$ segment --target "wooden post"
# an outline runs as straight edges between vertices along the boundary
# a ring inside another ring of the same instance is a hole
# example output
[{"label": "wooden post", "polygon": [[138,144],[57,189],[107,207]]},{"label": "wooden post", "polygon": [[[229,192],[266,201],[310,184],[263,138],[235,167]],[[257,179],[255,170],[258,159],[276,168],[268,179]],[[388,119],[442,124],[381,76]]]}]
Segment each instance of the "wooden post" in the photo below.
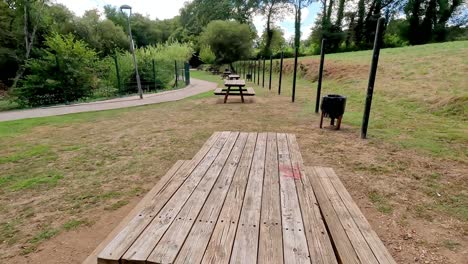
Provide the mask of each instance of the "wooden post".
[{"label": "wooden post", "polygon": [[264,89],[265,81],[265,58],[263,58],[263,69],[262,82],[262,86]]},{"label": "wooden post", "polygon": [[295,55],[294,66],[293,79],[292,96],[292,102],[295,102],[295,98],[296,82],[297,72],[298,54],[298,47],[295,47]]},{"label": "wooden post", "polygon": [[280,68],[279,71],[279,82],[278,93],[280,96],[281,92],[282,78],[283,61],[284,59],[284,51],[282,51],[281,54]]},{"label": "wooden post", "polygon": [[321,44],[321,57],[319,71],[318,82],[316,100],[315,113],[318,113],[319,111],[320,99],[321,95],[322,79],[323,75],[323,71],[325,55],[325,39],[322,39]]},{"label": "wooden post", "polygon": [[370,114],[372,101],[373,97],[373,93],[376,76],[381,44],[382,33],[383,25],[386,19],[382,17],[378,19],[375,37],[374,42],[374,47],[372,61],[369,78],[366,101],[361,130],[361,138],[364,139],[367,137],[367,132]]},{"label": "wooden post", "polygon": [[261,64],[261,60],[260,57],[257,61],[258,64],[257,69],[258,74],[257,75],[257,85],[260,85],[260,76]]},{"label": "wooden post", "polygon": [[270,67],[269,82],[269,90],[271,90],[272,78],[272,66],[273,68],[272,63],[272,55],[270,55]]}]

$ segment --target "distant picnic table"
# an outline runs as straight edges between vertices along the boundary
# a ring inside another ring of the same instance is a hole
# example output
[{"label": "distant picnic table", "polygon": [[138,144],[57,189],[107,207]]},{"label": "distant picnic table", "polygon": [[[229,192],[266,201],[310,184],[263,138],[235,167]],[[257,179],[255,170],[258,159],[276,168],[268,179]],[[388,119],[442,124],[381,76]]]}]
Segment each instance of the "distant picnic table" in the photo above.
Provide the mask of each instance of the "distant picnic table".
[{"label": "distant picnic table", "polygon": [[240,79],[240,75],[236,74],[232,74],[228,76],[228,79],[231,80],[239,80]]}]

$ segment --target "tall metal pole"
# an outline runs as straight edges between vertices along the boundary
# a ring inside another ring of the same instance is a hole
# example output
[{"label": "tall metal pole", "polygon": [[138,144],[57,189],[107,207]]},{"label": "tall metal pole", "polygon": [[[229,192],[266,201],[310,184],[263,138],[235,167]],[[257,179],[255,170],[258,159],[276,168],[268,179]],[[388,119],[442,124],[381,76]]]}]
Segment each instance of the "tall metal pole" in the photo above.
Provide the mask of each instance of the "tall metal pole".
[{"label": "tall metal pole", "polygon": [[272,63],[272,55],[270,55],[270,67],[269,82],[269,90],[271,90],[272,80],[272,66],[273,68]]},{"label": "tall metal pole", "polygon": [[297,72],[298,54],[298,47],[295,47],[295,55],[294,66],[293,79],[292,96],[292,102],[295,102],[295,98],[296,82]]},{"label": "tall metal pole", "polygon": [[282,78],[283,61],[284,59],[284,51],[282,51],[281,54],[280,68],[279,71],[279,82],[278,93],[280,96],[281,92]]},{"label": "tall metal pole", "polygon": [[122,90],[121,85],[120,72],[118,63],[117,52],[114,56],[115,65],[116,69],[116,75],[117,79],[118,91],[121,92]]},{"label": "tall metal pole", "polygon": [[319,71],[318,82],[316,99],[315,112],[316,113],[320,112],[319,111],[319,107],[321,94],[322,81],[323,73],[324,62],[325,56],[325,39],[322,39],[321,44],[321,57]]},{"label": "tall metal pole", "polygon": [[252,61],[253,69],[253,82],[255,85],[256,77],[256,61],[254,60]]},{"label": "tall metal pole", "polygon": [[264,89],[265,81],[265,61],[266,61],[264,57],[263,60],[263,67],[262,82],[262,86]]},{"label": "tall metal pole", "polygon": [[373,93],[376,76],[381,44],[382,35],[382,31],[385,20],[382,16],[378,21],[376,31],[374,42],[374,48],[373,52],[372,63],[370,72],[367,92],[366,101],[361,130],[361,138],[364,139],[367,137],[367,132],[368,126],[371,107],[373,97]]},{"label": "tall metal pole", "polygon": [[136,78],[138,90],[139,95],[140,99],[143,99],[143,93],[141,85],[140,76],[139,74],[137,61],[135,52],[134,47],[134,43],[131,28],[130,21],[131,11],[128,17],[127,16],[128,27],[130,39],[130,48],[132,53],[135,70],[136,74]]},{"label": "tall metal pole", "polygon": [[260,78],[261,64],[261,60],[260,57],[257,61],[257,85],[260,85]]},{"label": "tall metal pole", "polygon": [[175,59],[175,65],[174,63],[175,67],[175,87],[178,88],[178,73],[177,62]]}]

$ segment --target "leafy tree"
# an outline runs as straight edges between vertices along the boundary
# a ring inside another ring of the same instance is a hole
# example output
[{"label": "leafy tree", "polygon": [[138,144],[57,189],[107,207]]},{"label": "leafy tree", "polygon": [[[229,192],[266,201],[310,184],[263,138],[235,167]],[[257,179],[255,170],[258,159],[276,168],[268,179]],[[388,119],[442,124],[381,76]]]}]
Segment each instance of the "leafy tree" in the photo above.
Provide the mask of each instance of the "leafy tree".
[{"label": "leafy tree", "polygon": [[209,23],[203,33],[201,34],[200,39],[201,43],[210,46],[210,47],[216,55],[216,63],[229,63],[249,57],[252,53],[253,39],[251,30],[249,26],[235,21],[223,21],[217,20]]},{"label": "leafy tree", "polygon": [[207,64],[212,64],[214,63],[216,59],[216,55],[214,53],[208,45],[204,45],[201,47],[200,54],[201,55],[199,55],[202,61]]},{"label": "leafy tree", "polygon": [[273,27],[271,30],[271,35],[269,52],[267,52],[267,48],[266,47],[267,43],[267,39],[270,37],[265,28],[265,30],[262,35],[262,42],[260,43],[260,47],[263,52],[263,57],[268,57],[269,55],[276,54],[282,51],[283,48],[287,45],[286,40],[284,37],[284,32],[278,27]]},{"label": "leafy tree", "polygon": [[46,38],[45,44],[47,48],[42,51],[44,55],[40,58],[29,61],[27,65],[30,74],[21,82],[21,86],[15,89],[14,93],[17,97],[18,102],[23,105],[34,106],[72,102],[91,95],[93,87],[96,87],[96,82],[94,76],[95,59],[97,58],[96,53],[86,45],[83,41],[75,39],[71,34],[65,36],[55,33]]},{"label": "leafy tree", "polygon": [[284,16],[286,12],[290,11],[287,0],[260,0],[259,10],[260,14],[266,17],[266,24],[264,38],[265,42],[264,43],[264,49],[263,53],[267,56],[272,54],[271,46],[274,32],[273,25],[274,21],[280,19]]},{"label": "leafy tree", "polygon": [[302,9],[307,7],[315,1],[313,0],[289,0],[289,2],[293,5],[294,9],[295,19],[295,29],[294,46],[297,48],[301,47],[300,46],[301,34],[301,11]]},{"label": "leafy tree", "polygon": [[[17,69],[16,50],[17,40],[13,31],[12,22],[15,18],[15,14],[8,6],[4,1],[0,1],[0,82],[7,79],[13,77]],[[5,85],[9,85],[9,83],[5,83]]]}]

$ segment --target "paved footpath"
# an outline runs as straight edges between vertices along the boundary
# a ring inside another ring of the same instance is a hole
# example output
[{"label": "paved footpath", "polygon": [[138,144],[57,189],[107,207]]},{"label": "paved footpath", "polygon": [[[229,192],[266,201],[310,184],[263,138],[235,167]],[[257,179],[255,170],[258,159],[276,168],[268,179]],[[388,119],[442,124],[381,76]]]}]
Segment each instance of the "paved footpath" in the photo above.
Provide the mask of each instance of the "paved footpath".
[{"label": "paved footpath", "polygon": [[52,116],[74,113],[97,111],[114,109],[146,105],[180,100],[188,97],[216,89],[217,85],[216,83],[195,79],[191,78],[191,83],[188,87],[176,90],[144,95],[144,99],[139,99],[139,96],[134,96],[114,99],[96,102],[75,104],[31,109],[23,110],[0,112],[0,122],[3,121],[16,120],[30,118]]}]

